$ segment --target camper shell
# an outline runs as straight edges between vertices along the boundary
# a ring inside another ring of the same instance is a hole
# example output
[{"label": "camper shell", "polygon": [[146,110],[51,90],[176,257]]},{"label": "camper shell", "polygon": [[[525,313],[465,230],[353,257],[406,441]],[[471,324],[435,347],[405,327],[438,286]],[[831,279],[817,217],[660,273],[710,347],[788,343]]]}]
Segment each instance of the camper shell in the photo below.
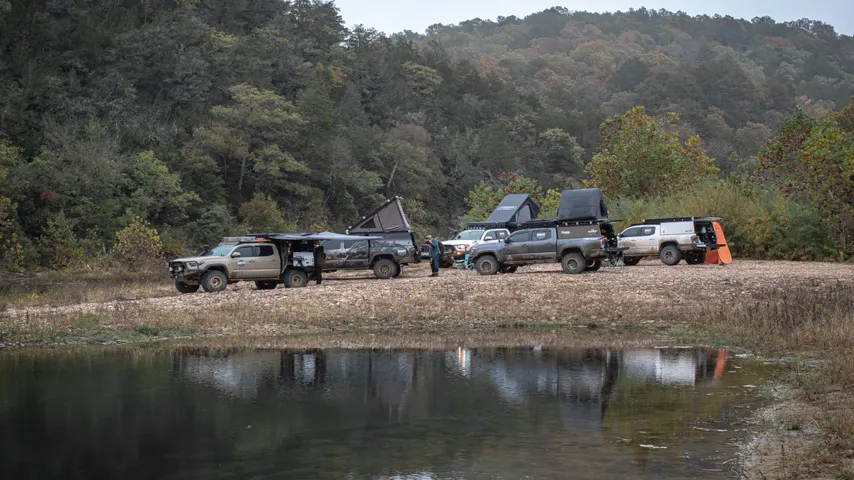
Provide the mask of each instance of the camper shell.
[{"label": "camper shell", "polygon": [[361,240],[331,240],[323,243],[326,260],[323,271],[371,269],[378,278],[385,279],[399,276],[403,266],[422,261],[415,245],[415,239],[403,209],[400,197],[393,197],[384,204],[364,217],[345,231],[348,235],[356,237],[372,237]]}]

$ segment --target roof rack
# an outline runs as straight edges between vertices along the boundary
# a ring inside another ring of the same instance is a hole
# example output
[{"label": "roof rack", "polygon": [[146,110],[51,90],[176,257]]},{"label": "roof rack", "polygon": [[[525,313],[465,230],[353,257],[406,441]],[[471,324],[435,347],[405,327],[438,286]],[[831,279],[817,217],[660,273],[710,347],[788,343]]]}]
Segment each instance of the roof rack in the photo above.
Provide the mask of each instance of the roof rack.
[{"label": "roof rack", "polygon": [[563,226],[597,225],[613,223],[617,221],[604,219],[595,219],[591,218],[589,219],[560,219],[538,220],[529,221],[522,224],[520,228],[545,228]]},{"label": "roof rack", "polygon": [[639,224],[655,224],[672,222],[703,221],[718,221],[722,220],[718,217],[674,217],[672,218],[645,219]]}]

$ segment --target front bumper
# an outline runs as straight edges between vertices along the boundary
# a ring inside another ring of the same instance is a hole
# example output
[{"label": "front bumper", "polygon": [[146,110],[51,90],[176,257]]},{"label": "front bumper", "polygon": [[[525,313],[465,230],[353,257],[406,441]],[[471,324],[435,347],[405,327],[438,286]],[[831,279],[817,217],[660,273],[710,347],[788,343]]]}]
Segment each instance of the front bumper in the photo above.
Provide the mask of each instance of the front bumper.
[{"label": "front bumper", "polygon": [[191,267],[187,265],[180,262],[171,262],[168,267],[170,276],[173,278],[189,278],[197,276],[201,274],[201,271],[196,267]]}]

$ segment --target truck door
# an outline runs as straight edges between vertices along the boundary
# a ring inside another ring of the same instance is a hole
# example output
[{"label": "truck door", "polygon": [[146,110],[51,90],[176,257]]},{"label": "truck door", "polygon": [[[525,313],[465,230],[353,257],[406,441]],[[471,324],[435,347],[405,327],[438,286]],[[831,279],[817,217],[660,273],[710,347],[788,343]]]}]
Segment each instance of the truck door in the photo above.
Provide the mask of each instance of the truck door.
[{"label": "truck door", "polygon": [[535,261],[555,261],[557,253],[556,250],[556,240],[551,229],[537,229],[532,232],[531,242],[529,244],[529,259]]},{"label": "truck door", "polygon": [[514,233],[507,238],[505,250],[506,261],[511,262],[519,262],[527,260],[529,253],[529,245],[531,238],[531,230],[523,230]]},{"label": "truck door", "polygon": [[657,226],[643,226],[640,234],[636,237],[636,244],[639,253],[651,255],[656,255],[659,251],[659,245],[658,245],[660,237],[657,233]]},{"label": "truck door", "polygon": [[237,279],[245,279],[252,278],[252,270],[256,259],[253,255],[255,246],[251,245],[242,245],[233,251],[231,255],[235,253],[240,253],[238,257],[232,257],[230,264],[232,273],[231,276]]},{"label": "truck door", "polygon": [[369,255],[370,254],[369,241],[365,240],[360,240],[356,241],[344,241],[342,247],[345,252],[344,268],[364,268],[370,266],[369,263],[370,260]]},{"label": "truck door", "polygon": [[635,256],[644,255],[638,243],[639,238],[638,237],[641,233],[644,227],[636,226],[627,229],[620,234],[618,245],[621,247],[628,247],[628,249],[624,251],[624,255],[629,256]]},{"label": "truck door", "polygon": [[324,248],[324,252],[326,255],[326,261],[324,265],[324,270],[329,269],[343,268],[347,254],[343,246],[345,242],[338,240],[328,240],[321,243]]},{"label": "truck door", "polygon": [[281,259],[274,246],[269,244],[263,245],[264,244],[253,247],[253,253],[257,253],[255,259],[255,264],[252,271],[255,278],[262,278],[267,279],[278,278],[281,271]]}]

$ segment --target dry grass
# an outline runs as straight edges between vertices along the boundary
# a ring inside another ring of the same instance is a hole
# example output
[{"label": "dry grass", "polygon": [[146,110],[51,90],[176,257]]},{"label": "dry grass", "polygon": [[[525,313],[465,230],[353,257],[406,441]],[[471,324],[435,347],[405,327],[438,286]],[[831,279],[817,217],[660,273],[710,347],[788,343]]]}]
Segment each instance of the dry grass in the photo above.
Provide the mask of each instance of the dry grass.
[{"label": "dry grass", "polygon": [[768,356],[787,357],[790,364],[783,379],[788,387],[780,403],[767,412],[768,429],[752,472],[752,478],[854,478],[854,282],[841,282],[818,289],[803,286],[769,296],[748,298],[734,306],[714,305],[699,305],[696,310],[698,315],[715,320],[705,329],[714,335],[756,350]]},{"label": "dry grass", "polygon": [[0,280],[0,311],[10,309],[26,309],[44,307],[56,307],[87,303],[99,303],[174,295],[174,288],[163,272],[97,272],[89,271],[69,272],[49,272],[36,275],[13,277]]}]

